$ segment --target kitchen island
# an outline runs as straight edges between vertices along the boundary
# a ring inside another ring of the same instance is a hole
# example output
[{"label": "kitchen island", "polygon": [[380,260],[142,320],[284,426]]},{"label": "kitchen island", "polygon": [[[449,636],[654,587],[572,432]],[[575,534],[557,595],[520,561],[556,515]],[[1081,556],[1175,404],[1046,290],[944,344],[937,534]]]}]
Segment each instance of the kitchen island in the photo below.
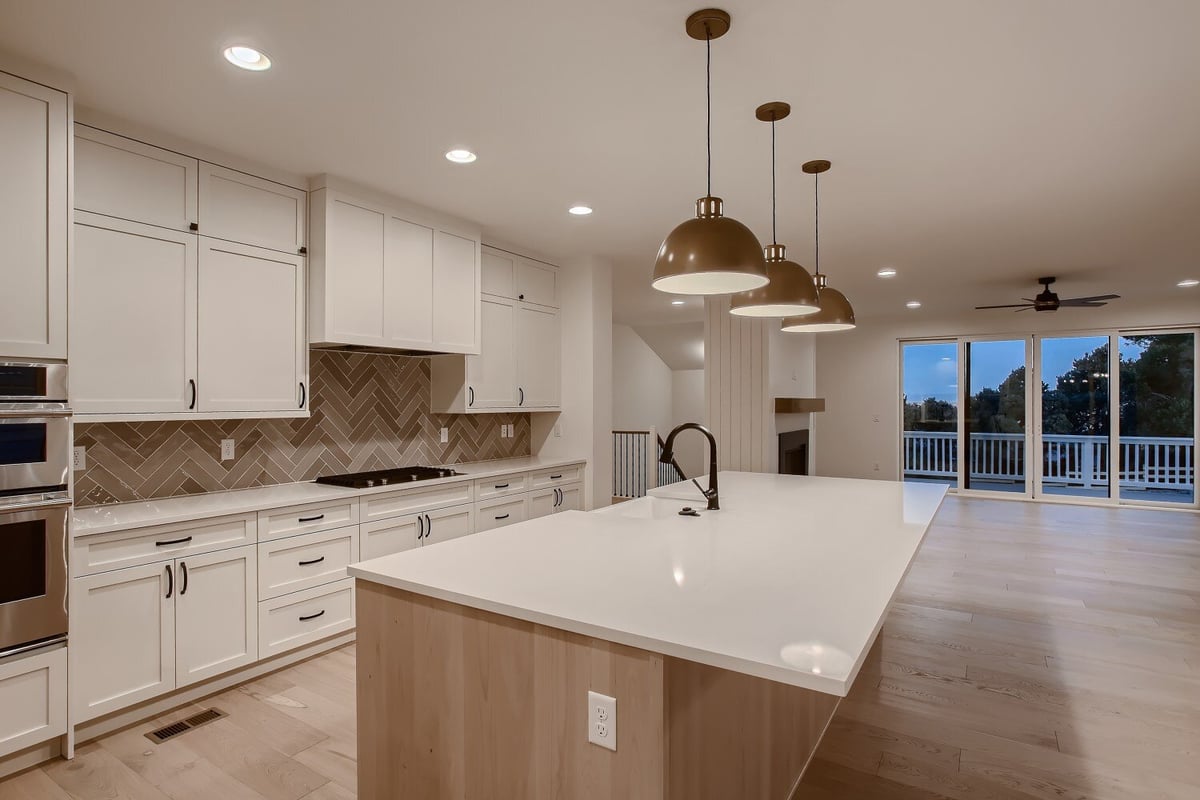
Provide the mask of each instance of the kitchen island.
[{"label": "kitchen island", "polygon": [[[790,796],[841,698],[848,692],[946,491],[940,485],[722,472],[721,510],[680,517],[682,507],[704,508],[699,492],[690,483],[663,487],[648,497],[590,513],[569,512],[355,565],[358,617],[359,792],[361,798],[779,798]],[[616,698],[616,724],[605,729],[615,750],[589,743],[589,690]]]}]

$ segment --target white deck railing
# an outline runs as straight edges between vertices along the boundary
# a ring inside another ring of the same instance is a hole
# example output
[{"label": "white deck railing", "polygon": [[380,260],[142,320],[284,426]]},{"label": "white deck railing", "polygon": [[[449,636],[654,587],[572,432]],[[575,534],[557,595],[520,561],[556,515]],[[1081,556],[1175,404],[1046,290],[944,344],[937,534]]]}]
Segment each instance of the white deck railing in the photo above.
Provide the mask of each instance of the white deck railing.
[{"label": "white deck railing", "polygon": [[[1138,489],[1191,489],[1195,482],[1195,439],[1180,437],[1119,437],[1119,482],[1124,487]],[[1055,435],[1043,435],[1043,484],[1089,488],[1107,486],[1109,481],[1109,437],[1099,436]],[[1024,461],[1024,434],[972,433],[970,438],[968,467],[973,480],[1025,481],[1027,471]],[[905,476],[943,478],[958,476],[958,435],[952,432],[905,431],[903,446]]]}]

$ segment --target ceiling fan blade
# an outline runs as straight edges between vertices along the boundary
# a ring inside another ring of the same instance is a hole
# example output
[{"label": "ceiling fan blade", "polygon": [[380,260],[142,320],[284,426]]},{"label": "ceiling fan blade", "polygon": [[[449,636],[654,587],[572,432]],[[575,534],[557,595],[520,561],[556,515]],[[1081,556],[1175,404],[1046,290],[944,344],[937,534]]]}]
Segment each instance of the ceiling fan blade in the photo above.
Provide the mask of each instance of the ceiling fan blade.
[{"label": "ceiling fan blade", "polygon": [[1101,301],[1097,301],[1086,299],[1073,299],[1071,300],[1061,301],[1059,306],[1066,307],[1101,307],[1107,305],[1107,302]]},{"label": "ceiling fan blade", "polygon": [[1085,303],[1106,301],[1120,298],[1120,295],[1110,294],[1102,295],[1083,297],[1065,299],[1060,301],[1063,305],[1077,305],[1081,303]]},{"label": "ceiling fan blade", "polygon": [[1019,308],[1015,313],[1020,313],[1024,311],[1034,310],[1036,307],[1032,305]]},{"label": "ceiling fan blade", "polygon": [[1030,303],[1023,303],[1021,304],[995,305],[987,306],[982,306],[974,307],[978,310],[1003,309],[1010,308],[1031,308],[1034,306]]}]

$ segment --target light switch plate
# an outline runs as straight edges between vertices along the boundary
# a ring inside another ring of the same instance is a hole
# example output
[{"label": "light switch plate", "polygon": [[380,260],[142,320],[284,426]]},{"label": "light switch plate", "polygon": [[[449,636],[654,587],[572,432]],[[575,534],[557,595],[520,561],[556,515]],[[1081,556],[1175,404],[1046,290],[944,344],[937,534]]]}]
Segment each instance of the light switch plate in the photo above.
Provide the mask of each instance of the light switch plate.
[{"label": "light switch plate", "polygon": [[553,428],[554,438],[561,438],[562,432],[561,424],[556,422]]},{"label": "light switch plate", "polygon": [[235,459],[235,439],[222,439],[220,443],[221,453],[221,461],[227,461]]},{"label": "light switch plate", "polygon": [[86,469],[86,446],[77,446],[73,448],[73,468],[78,471]]},{"label": "light switch plate", "polygon": [[440,430],[440,437],[439,439],[440,443],[448,443],[448,428],[443,426]]},{"label": "light switch plate", "polygon": [[590,691],[588,691],[588,738],[589,742],[613,751],[617,751],[617,727],[616,698]]}]

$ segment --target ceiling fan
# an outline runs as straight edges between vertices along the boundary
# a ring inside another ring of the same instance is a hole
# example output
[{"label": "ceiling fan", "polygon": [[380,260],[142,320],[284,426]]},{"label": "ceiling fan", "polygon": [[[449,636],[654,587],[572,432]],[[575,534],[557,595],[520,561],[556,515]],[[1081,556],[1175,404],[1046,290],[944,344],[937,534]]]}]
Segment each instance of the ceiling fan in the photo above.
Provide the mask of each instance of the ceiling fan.
[{"label": "ceiling fan", "polygon": [[1060,299],[1057,294],[1050,290],[1051,284],[1055,283],[1055,277],[1044,277],[1037,280],[1044,288],[1035,298],[1021,298],[1027,302],[1017,304],[982,306],[977,306],[976,310],[1000,309],[1011,308],[1020,311],[1032,309],[1039,312],[1055,312],[1061,307],[1072,307],[1091,308],[1105,306],[1109,300],[1119,299],[1119,295],[1111,294],[1065,299]]}]

